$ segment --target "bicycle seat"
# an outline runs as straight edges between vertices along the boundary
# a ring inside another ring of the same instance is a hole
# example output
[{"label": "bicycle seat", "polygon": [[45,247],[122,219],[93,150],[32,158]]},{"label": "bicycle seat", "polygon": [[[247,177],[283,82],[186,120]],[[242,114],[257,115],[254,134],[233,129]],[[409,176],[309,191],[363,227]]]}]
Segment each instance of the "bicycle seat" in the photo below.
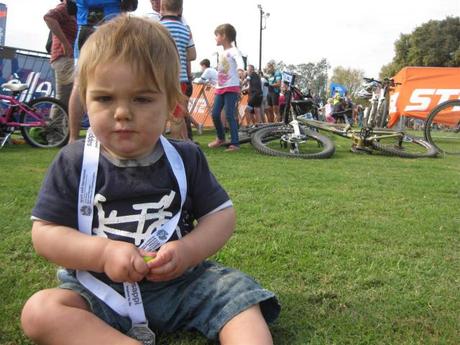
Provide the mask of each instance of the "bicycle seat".
[{"label": "bicycle seat", "polygon": [[19,92],[27,89],[28,87],[28,85],[27,84],[23,84],[13,80],[11,80],[1,85],[2,88],[7,89],[14,92]]}]

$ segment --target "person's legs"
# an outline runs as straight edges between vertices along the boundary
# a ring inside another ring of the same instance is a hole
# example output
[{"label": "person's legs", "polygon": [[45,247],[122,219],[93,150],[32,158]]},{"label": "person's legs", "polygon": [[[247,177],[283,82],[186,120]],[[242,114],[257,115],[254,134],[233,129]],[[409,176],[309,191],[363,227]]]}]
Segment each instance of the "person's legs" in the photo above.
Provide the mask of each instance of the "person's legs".
[{"label": "person's legs", "polygon": [[225,133],[221,118],[221,113],[224,106],[224,95],[216,94],[214,97],[214,103],[212,111],[212,117],[213,121],[216,131],[216,136],[217,136],[216,140],[207,145],[211,148],[221,146],[225,140]]},{"label": "person's legs", "polygon": [[222,345],[239,345],[243,344],[260,345],[269,345],[273,344],[272,337],[267,324],[261,312],[259,305],[254,305],[237,315],[224,325],[219,334],[219,340]]},{"label": "person's legs", "polygon": [[55,73],[55,97],[63,103],[68,107],[69,99],[73,84],[74,72],[74,62],[73,58],[65,57],[63,56],[52,62],[51,65]]},{"label": "person's legs", "polygon": [[78,85],[77,81],[75,79],[73,86],[70,96],[69,101],[69,106],[68,110],[69,114],[69,143],[71,143],[79,138],[79,134],[81,125],[81,121],[84,113],[84,109],[79,96]]},{"label": "person's legs", "polygon": [[282,120],[280,112],[280,109],[278,105],[274,105],[273,108],[273,115],[276,122],[281,122]]},{"label": "person's legs", "polygon": [[105,345],[114,344],[139,345],[139,342],[123,334],[110,326],[91,312],[87,303],[83,297],[74,291],[62,289],[50,289],[40,291],[33,295],[26,303],[22,311],[21,320],[21,324],[25,334],[33,341],[38,344],[65,344],[70,345],[75,344],[96,344]]},{"label": "person's legs", "polygon": [[224,97],[225,112],[228,124],[230,129],[231,139],[231,145],[239,147],[238,129],[238,125],[235,116],[236,106],[238,98],[238,93],[232,92],[228,92],[223,95]]},{"label": "person's legs", "polygon": [[255,123],[258,124],[263,123],[261,115],[261,111],[260,107],[255,107],[254,110]]},{"label": "person's legs", "polygon": [[275,119],[273,109],[273,104],[274,106],[273,99],[273,93],[269,92],[267,96],[267,105],[266,110],[267,118],[267,122],[271,123],[275,122]]}]

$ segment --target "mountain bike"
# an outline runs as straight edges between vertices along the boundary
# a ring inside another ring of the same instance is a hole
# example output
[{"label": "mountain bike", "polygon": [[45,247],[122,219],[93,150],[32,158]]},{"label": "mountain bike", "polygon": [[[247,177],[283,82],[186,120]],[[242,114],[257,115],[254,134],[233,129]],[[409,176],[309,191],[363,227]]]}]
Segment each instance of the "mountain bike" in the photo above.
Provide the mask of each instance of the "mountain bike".
[{"label": "mountain bike", "polygon": [[370,154],[376,152],[386,155],[407,158],[412,158],[435,157],[438,153],[435,147],[423,139],[411,136],[402,131],[385,128],[378,128],[364,127],[359,129],[353,128],[350,124],[336,123],[330,123],[312,119],[308,114],[297,116],[299,122],[304,125],[316,130],[326,131],[342,137],[350,139],[352,142],[351,151],[357,153],[366,153]]},{"label": "mountain bike", "polygon": [[429,114],[425,123],[424,133],[425,139],[437,148],[442,153],[449,154],[460,155],[460,99],[456,99],[452,100],[449,100],[438,105]]},{"label": "mountain bike", "polygon": [[[295,94],[304,99],[302,92],[294,86],[295,75],[289,73],[283,72],[283,81],[287,86],[286,95],[286,105],[283,116],[283,122],[278,124],[262,125],[250,134],[252,144],[257,151],[263,154],[274,156],[308,159],[321,159],[331,157],[335,151],[335,147],[331,139],[305,126],[300,126],[296,118],[296,113],[291,111],[291,99]],[[312,100],[303,100],[297,105],[306,111],[310,111],[314,104]]]},{"label": "mountain bike", "polygon": [[[347,123],[330,123],[318,120],[317,112],[318,108],[312,100],[302,98],[297,100],[292,100],[292,92],[298,92],[294,86],[289,86],[290,91],[287,95],[286,100],[286,112],[284,115],[285,127],[287,124],[288,118],[291,114],[293,119],[285,130],[283,126],[278,127],[261,129],[253,133],[251,143],[261,152],[268,151],[267,144],[270,138],[277,138],[281,135],[281,140],[288,142],[294,138],[296,133],[309,133],[310,136],[312,132],[326,131],[342,137],[350,139],[352,142],[351,151],[358,153],[370,153],[377,152],[387,155],[410,158],[433,157],[437,155],[437,151],[434,146],[420,138],[413,137],[402,131],[384,128],[363,127],[362,129],[356,129]],[[295,156],[296,152],[291,152],[291,156]],[[276,151],[273,147],[269,149]]]},{"label": "mountain bike", "polygon": [[363,78],[364,81],[360,88],[356,93],[357,98],[367,99],[369,101],[369,105],[365,107],[363,118],[363,127],[378,128],[384,128],[388,120],[389,104],[389,93],[392,87],[401,84],[396,82],[392,79],[386,78],[382,81],[371,78]]},{"label": "mountain bike", "polygon": [[0,94],[0,102],[2,109],[0,116],[0,149],[10,140],[12,134],[19,129],[25,141],[33,147],[48,148],[53,148],[63,146],[67,143],[69,135],[68,118],[67,107],[58,100],[51,97],[42,97],[36,98],[27,103],[20,101],[19,98],[21,92],[28,89],[28,85],[12,81],[10,81],[1,85],[2,89],[11,93],[12,95]]}]

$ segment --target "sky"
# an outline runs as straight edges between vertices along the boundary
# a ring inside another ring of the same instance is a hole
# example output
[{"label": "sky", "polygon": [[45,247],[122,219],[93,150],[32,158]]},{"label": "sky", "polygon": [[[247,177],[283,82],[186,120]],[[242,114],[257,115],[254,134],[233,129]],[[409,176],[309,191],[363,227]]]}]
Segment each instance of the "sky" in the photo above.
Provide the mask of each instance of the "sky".
[{"label": "sky", "polygon": [[[381,67],[391,61],[394,55],[394,43],[402,34],[410,34],[417,27],[430,20],[442,20],[448,16],[460,16],[460,0],[388,0],[382,1],[356,0],[330,0],[326,1],[298,0],[184,0],[184,16],[192,30],[197,52],[197,61],[191,66],[194,71],[199,70],[199,61],[207,57],[215,66],[218,48],[215,44],[214,30],[219,24],[230,23],[237,29],[237,44],[243,55],[248,55],[248,62],[258,67],[259,61],[260,14],[258,3],[262,6],[264,12],[270,14],[266,20],[266,27],[262,32],[262,66],[270,60],[281,61],[287,64],[315,63],[326,57],[332,69],[339,66],[362,70],[366,76],[377,78]],[[6,34],[6,45],[26,49],[44,51],[48,31],[42,16],[60,0],[1,0],[8,8],[8,14]],[[149,0],[139,0],[139,6],[136,14],[148,13],[151,9]]]}]

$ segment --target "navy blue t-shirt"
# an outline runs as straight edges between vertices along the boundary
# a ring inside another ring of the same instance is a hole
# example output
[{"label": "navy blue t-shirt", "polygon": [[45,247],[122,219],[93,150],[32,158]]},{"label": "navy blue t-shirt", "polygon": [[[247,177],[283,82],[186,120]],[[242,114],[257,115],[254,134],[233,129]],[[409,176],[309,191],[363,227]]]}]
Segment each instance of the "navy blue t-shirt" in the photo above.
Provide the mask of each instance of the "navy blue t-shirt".
[{"label": "navy blue t-shirt", "polygon": [[[93,235],[129,242],[139,245],[162,224],[174,216],[180,209],[180,194],[178,185],[159,140],[153,154],[141,160],[115,160],[101,153],[99,162],[95,196],[95,202],[93,224]],[[33,219],[38,219],[78,229],[77,201],[84,142],[81,140],[63,148],[51,165],[39,193],[32,215]],[[185,142],[171,141],[172,145],[176,148],[184,162],[187,182],[187,195],[176,232],[170,240],[174,240],[183,236],[193,230],[193,222],[198,219],[221,207],[232,206],[227,194],[210,171],[204,155],[197,145]]]}]

